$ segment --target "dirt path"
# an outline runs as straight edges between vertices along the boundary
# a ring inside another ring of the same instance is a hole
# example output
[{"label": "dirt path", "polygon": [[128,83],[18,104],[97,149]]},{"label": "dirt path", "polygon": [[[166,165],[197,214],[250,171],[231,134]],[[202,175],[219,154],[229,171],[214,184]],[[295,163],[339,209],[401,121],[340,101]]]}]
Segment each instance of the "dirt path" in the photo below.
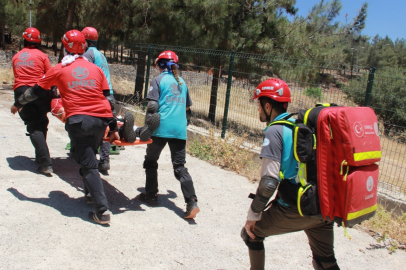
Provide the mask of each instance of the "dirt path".
[{"label": "dirt path", "polygon": [[[247,197],[248,193],[255,191],[256,187],[245,178],[189,156],[187,166],[194,180],[201,211],[193,223],[182,219],[184,204],[179,184],[174,177],[170,160],[169,149],[165,149],[159,163],[160,202],[162,207],[150,208],[134,199],[144,185],[145,174],[142,168],[145,146],[128,147],[118,155],[112,156],[110,175],[102,176],[113,214],[111,226],[105,227],[89,222],[86,214],[92,209],[84,200],[82,191],[82,181],[78,173],[78,167],[64,149],[69,140],[62,124],[55,118],[50,116],[48,142],[54,166],[54,173],[51,178],[36,173],[37,166],[33,159],[34,151],[29,139],[25,134],[25,127],[19,117],[8,112],[14,96],[11,90],[0,90],[1,145],[0,158],[0,251],[0,269],[249,269],[247,250],[239,235],[250,201]],[[386,249],[372,248],[378,243],[366,233],[354,229],[347,230],[353,239],[345,238],[342,228],[336,228],[336,256],[342,269],[403,269],[406,264],[406,253],[401,251],[389,255]],[[265,243],[267,255],[267,269],[311,269],[311,252],[303,232],[269,238]]]}]

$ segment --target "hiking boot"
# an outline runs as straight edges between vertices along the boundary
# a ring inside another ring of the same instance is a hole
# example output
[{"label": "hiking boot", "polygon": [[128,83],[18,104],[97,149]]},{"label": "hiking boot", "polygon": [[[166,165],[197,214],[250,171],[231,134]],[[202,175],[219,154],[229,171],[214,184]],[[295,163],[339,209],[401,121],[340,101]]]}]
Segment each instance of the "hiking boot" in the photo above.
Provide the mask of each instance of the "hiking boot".
[{"label": "hiking boot", "polygon": [[159,127],[160,123],[160,114],[158,113],[155,113],[151,114],[147,114],[145,124],[144,126],[140,128],[139,132],[139,136],[141,141],[148,141],[155,130]]},{"label": "hiking boot", "polygon": [[130,112],[126,112],[124,118],[124,124],[122,132],[123,136],[123,137],[127,142],[132,143],[136,141],[136,135],[133,129],[134,123],[134,117],[132,113]]},{"label": "hiking boot", "polygon": [[105,225],[110,223],[110,216],[111,212],[108,210],[101,212],[89,212],[88,217],[93,221],[99,224]]},{"label": "hiking boot", "polygon": [[141,193],[138,195],[138,199],[150,206],[153,207],[157,207],[158,205],[158,195],[156,194]]},{"label": "hiking boot", "polygon": [[38,172],[46,175],[53,173],[53,171],[52,166],[42,166],[42,165],[38,168]]},{"label": "hiking boot", "polygon": [[106,171],[110,170],[110,167],[109,160],[100,160],[98,166],[98,170],[101,171]]},{"label": "hiking boot", "polygon": [[85,194],[85,198],[87,203],[89,204],[93,204],[93,201],[91,196],[90,193],[86,193],[88,194]]},{"label": "hiking boot", "polygon": [[191,219],[196,217],[196,215],[200,210],[195,199],[191,199],[187,204],[186,208],[186,212],[184,214],[184,218],[187,219]]}]

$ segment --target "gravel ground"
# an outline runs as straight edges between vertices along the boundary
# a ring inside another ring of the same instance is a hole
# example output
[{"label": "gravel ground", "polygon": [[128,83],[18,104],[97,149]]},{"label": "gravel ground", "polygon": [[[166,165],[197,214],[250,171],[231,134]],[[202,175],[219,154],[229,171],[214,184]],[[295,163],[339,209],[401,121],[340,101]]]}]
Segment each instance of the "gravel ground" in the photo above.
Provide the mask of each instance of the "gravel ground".
[{"label": "gravel ground", "polygon": [[[134,199],[144,187],[145,176],[142,164],[146,146],[129,146],[118,155],[112,155],[110,174],[102,177],[113,215],[110,228],[91,223],[86,216],[91,209],[84,200],[82,190],[82,181],[78,173],[78,167],[64,149],[69,140],[63,125],[55,118],[50,116],[48,142],[55,172],[49,177],[36,173],[37,166],[34,160],[34,151],[29,139],[25,134],[25,127],[18,115],[12,115],[9,110],[14,94],[9,90],[0,90],[1,141],[0,162],[0,235],[0,269],[249,269],[249,262],[246,247],[239,236],[250,202],[246,196],[257,188],[246,179],[232,172],[221,169],[191,156],[187,156],[187,166],[193,178],[201,210],[195,220],[185,221],[182,217],[185,206],[179,184],[173,174],[168,147],[164,151],[159,162],[160,207],[151,208]],[[406,252],[400,251],[390,255],[387,249],[377,247],[378,243],[369,235],[356,229],[347,229],[353,240],[345,238],[343,228],[335,228],[336,254],[341,269],[406,269]],[[311,253],[305,233],[300,232],[268,238],[265,242],[267,269],[311,269]]]}]

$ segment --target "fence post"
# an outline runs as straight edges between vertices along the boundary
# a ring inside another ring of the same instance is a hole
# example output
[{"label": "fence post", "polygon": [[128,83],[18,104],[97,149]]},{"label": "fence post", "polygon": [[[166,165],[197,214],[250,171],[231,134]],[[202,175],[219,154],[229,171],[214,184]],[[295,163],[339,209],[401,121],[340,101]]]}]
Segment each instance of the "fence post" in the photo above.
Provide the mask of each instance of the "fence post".
[{"label": "fence post", "polygon": [[122,64],[123,60],[123,44],[121,44],[121,61],[120,61]]},{"label": "fence post", "polygon": [[235,51],[231,51],[229,67],[228,74],[228,78],[226,96],[225,105],[223,119],[223,124],[222,129],[221,138],[225,139],[225,136],[227,125],[228,112],[229,108],[230,96],[232,79],[233,69],[235,53]]},{"label": "fence post", "polygon": [[365,97],[364,106],[368,106],[372,98],[372,91],[374,79],[375,71],[376,71],[375,67],[371,67],[373,68],[370,68],[367,85],[366,93]]},{"label": "fence post", "polygon": [[150,71],[151,62],[152,54],[152,46],[150,43],[148,46],[148,54],[147,67],[145,81],[144,99],[143,105],[145,109],[146,104],[147,106],[146,98],[148,94],[149,81]]}]

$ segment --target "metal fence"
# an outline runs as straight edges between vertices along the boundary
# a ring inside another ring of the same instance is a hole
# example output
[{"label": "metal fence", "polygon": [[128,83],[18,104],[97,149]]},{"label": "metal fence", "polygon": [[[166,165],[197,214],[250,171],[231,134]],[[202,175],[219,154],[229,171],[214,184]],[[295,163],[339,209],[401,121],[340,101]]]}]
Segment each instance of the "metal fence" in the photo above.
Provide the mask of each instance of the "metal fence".
[{"label": "metal fence", "polygon": [[[262,81],[271,77],[278,77],[287,82],[292,92],[292,102],[289,106],[288,112],[296,112],[301,109],[306,109],[314,106],[316,102],[326,102],[349,106],[365,105],[373,108],[378,115],[380,128],[383,157],[380,163],[380,184],[382,188],[398,198],[406,199],[406,166],[405,162],[406,148],[406,120],[406,77],[402,71],[378,69],[345,64],[305,59],[282,58],[255,54],[150,44],[135,44],[107,45],[99,44],[105,50],[109,63],[127,64],[132,65],[112,73],[122,79],[135,81],[135,87],[138,92],[143,89],[138,99],[145,98],[151,79],[159,74],[154,65],[154,60],[162,50],[174,50],[180,58],[181,76],[187,83],[192,100],[194,116],[192,120],[193,128],[203,133],[210,129],[214,129],[216,134],[224,138],[228,134],[247,135],[247,143],[259,151],[261,145],[264,126],[258,119],[258,105],[251,100],[256,86]],[[127,94],[133,94],[135,89],[131,88]]]}]

